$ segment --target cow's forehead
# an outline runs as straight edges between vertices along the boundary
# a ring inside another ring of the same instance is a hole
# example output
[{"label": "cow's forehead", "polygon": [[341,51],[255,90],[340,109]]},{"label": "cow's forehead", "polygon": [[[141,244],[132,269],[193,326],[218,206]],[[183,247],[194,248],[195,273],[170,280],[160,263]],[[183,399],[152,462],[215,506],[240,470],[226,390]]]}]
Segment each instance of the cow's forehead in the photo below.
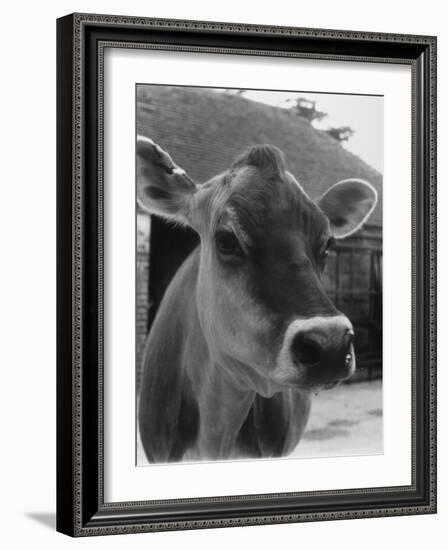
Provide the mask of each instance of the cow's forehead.
[{"label": "cow's forehead", "polygon": [[316,238],[320,235],[328,232],[328,220],[290,173],[285,172],[272,178],[265,178],[256,167],[249,166],[240,168],[230,176],[228,196],[224,209],[230,207],[235,211],[239,221],[248,233],[261,236],[274,231],[280,232],[289,230],[299,232],[305,237]]},{"label": "cow's forehead", "polygon": [[283,155],[279,149],[270,145],[253,146],[236,159],[228,171],[214,178],[202,186],[202,191],[199,195],[197,205],[210,222],[209,226],[213,231],[222,215],[230,211],[247,233],[255,238],[290,232],[300,232],[303,237],[315,238],[330,233],[328,220],[295,179],[287,170]]}]

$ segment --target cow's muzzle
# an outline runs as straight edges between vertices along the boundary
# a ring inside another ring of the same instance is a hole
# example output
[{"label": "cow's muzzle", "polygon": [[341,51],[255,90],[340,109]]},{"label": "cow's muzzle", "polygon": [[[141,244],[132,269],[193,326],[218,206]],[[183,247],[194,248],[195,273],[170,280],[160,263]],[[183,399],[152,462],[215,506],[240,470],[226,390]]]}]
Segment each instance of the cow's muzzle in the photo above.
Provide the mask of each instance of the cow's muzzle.
[{"label": "cow's muzzle", "polygon": [[289,354],[289,360],[297,371],[301,380],[310,386],[326,386],[347,378],[351,376],[355,369],[355,358],[353,345],[354,335],[353,327],[348,318],[342,315],[327,317],[315,317],[304,320],[296,320],[288,327],[283,346],[283,354]]}]

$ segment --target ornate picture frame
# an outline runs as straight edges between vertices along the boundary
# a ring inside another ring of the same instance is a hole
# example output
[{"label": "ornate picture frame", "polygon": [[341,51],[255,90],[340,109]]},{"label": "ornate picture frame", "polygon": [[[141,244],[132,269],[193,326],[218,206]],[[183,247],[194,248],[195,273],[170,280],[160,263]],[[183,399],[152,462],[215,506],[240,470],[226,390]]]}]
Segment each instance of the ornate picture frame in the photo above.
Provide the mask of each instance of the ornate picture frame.
[{"label": "ornate picture frame", "polygon": [[[57,318],[57,530],[71,536],[82,536],[342,519],[436,513],[436,37],[282,27],[85,14],[73,14],[57,20],[57,291],[58,295]],[[411,163],[412,209],[412,271],[409,275],[412,289],[412,352],[409,361],[411,377],[411,484],[403,485],[248,494],[218,495],[203,497],[185,496],[180,487],[178,498],[154,499],[149,489],[147,499],[108,502],[105,498],[104,447],[104,403],[105,399],[104,326],[104,244],[107,213],[104,202],[104,52],[111,47],[129,51],[151,49],[160,51],[261,56],[277,59],[282,58],[410,66],[412,108],[409,117],[412,126]]]}]

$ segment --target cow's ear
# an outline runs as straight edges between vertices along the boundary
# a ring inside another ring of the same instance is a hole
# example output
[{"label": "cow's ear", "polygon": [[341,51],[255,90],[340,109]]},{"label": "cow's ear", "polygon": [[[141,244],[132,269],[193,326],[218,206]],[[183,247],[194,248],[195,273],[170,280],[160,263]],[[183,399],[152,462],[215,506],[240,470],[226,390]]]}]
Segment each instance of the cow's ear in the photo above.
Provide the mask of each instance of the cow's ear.
[{"label": "cow's ear", "polygon": [[150,139],[142,136],[137,136],[136,148],[137,160],[136,166],[137,174],[137,194],[138,200],[142,207],[154,214],[185,224],[189,224],[192,198],[197,188],[195,184],[182,168],[176,165],[168,153]]},{"label": "cow's ear", "polygon": [[335,238],[343,238],[349,236],[360,228],[366,221],[374,209],[377,202],[377,192],[370,184],[362,180],[356,179],[348,179],[339,182],[330,187],[316,202],[323,212],[329,218],[331,231]]}]

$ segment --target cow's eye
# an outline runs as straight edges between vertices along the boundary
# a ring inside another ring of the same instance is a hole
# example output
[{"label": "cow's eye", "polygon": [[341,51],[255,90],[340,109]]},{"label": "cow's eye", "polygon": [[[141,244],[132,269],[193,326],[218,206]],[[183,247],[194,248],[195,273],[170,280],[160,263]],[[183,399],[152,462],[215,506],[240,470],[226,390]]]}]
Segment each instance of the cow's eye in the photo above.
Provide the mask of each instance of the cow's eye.
[{"label": "cow's eye", "polygon": [[334,246],[335,240],[333,237],[329,237],[331,238],[329,239],[319,255],[321,261],[325,261],[329,253],[329,252],[332,248]]},{"label": "cow's eye", "polygon": [[225,256],[241,256],[243,252],[240,245],[238,240],[234,233],[231,231],[222,230],[217,232],[215,237],[218,251]]},{"label": "cow's eye", "polygon": [[323,257],[327,257],[329,252],[333,247],[335,243],[335,241],[334,237],[330,237],[327,242],[322,254]]}]

